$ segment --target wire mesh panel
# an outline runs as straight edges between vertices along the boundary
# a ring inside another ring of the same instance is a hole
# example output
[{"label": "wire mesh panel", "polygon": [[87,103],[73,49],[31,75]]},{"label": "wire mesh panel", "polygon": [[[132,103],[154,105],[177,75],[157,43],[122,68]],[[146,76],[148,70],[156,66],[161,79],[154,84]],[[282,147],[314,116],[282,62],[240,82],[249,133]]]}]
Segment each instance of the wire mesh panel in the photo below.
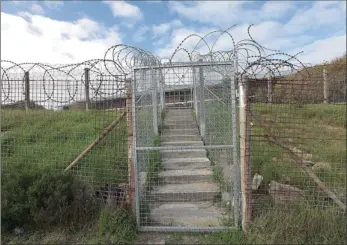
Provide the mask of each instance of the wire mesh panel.
[{"label": "wire mesh panel", "polygon": [[[321,217],[326,222],[340,222],[338,225],[343,225],[340,220],[340,215],[346,211],[346,119],[345,114],[346,110],[345,97],[345,91],[341,90],[337,91],[335,85],[345,86],[345,82],[334,81],[332,77],[326,78],[323,71],[311,71],[308,77],[301,74],[271,78],[271,86],[269,86],[269,79],[254,79],[248,80],[248,85],[250,105],[249,114],[251,123],[250,130],[252,165],[252,188],[253,196],[252,201],[254,218],[265,215],[283,217],[289,214],[297,215],[301,213],[310,212],[313,218]],[[325,83],[330,84],[330,89],[325,90]]]},{"label": "wire mesh panel", "polygon": [[124,115],[125,99],[125,92],[124,77],[111,76],[103,68],[103,64],[86,64],[58,67],[45,66],[41,64],[27,64],[19,66],[9,64],[2,66],[1,79],[1,161],[3,174],[11,176],[20,170],[28,173],[44,169],[57,172],[72,171],[74,175],[85,181],[92,189],[92,195],[96,194],[103,201],[107,199],[108,193],[112,189],[122,186],[124,196],[125,188],[128,184],[127,125]]},{"label": "wire mesh panel", "polygon": [[[213,68],[214,64],[183,65],[179,63],[155,68],[141,68],[135,69],[135,89],[134,94],[136,101],[134,110],[135,116],[136,140],[136,156],[138,192],[137,220],[141,230],[165,230],[169,231],[182,230],[211,230],[234,226],[239,222],[234,218],[239,216],[239,203],[234,203],[233,180],[239,182],[239,176],[232,176],[233,156],[233,144],[237,144],[236,139],[236,118],[231,116],[232,112],[236,114],[236,104],[231,105],[231,98],[235,101],[235,88],[231,86],[231,74],[222,75]],[[160,96],[165,96],[162,106]],[[163,76],[154,76],[160,72]],[[156,121],[159,114],[161,119]]]}]

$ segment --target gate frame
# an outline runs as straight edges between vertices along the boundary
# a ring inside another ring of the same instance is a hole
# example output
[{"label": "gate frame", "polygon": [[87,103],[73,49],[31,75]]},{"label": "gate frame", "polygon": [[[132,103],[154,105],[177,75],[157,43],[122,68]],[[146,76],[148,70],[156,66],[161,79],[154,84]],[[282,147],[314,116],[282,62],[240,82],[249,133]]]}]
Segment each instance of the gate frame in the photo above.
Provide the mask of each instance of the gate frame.
[{"label": "gate frame", "polygon": [[[136,128],[136,81],[135,73],[139,70],[152,70],[152,74],[158,72],[160,73],[158,82],[151,81],[152,85],[156,82],[156,93],[151,93],[157,97],[158,87],[159,84],[160,100],[159,104],[162,111],[165,107],[165,81],[162,69],[169,68],[191,68],[193,73],[192,88],[195,92],[193,100],[194,104],[193,110],[199,109],[195,104],[197,97],[196,91],[200,88],[196,88],[197,82],[195,78],[196,68],[199,67],[200,80],[203,75],[201,73],[202,67],[209,66],[228,65],[235,66],[236,62],[203,62],[200,59],[199,62],[182,62],[174,64],[167,64],[152,66],[141,66],[132,68],[133,79],[131,79],[132,109],[132,138],[133,136],[132,143],[133,147],[131,147],[133,176],[134,182],[134,190],[135,198],[133,198],[133,205],[135,213],[137,227],[140,232],[210,232],[226,230],[239,230],[239,215],[240,209],[237,202],[234,203],[234,226],[197,227],[161,226],[142,226],[140,218],[140,194],[139,177],[137,155],[137,151],[152,150],[175,150],[175,148],[182,150],[182,147],[173,146],[169,147],[160,146],[158,147],[138,147],[136,137],[137,137]],[[185,146],[186,149],[230,148],[233,152],[233,163],[236,163],[240,166],[239,158],[237,154],[238,150],[237,151],[236,125],[238,122],[236,118],[237,91],[236,84],[238,74],[235,71],[228,75],[231,79],[230,87],[231,105],[231,109],[234,113],[230,114],[235,123],[232,123],[232,145],[217,145],[205,146],[207,145],[190,147]],[[157,121],[158,114],[153,113],[153,122]],[[152,103],[158,100],[158,98],[152,98]],[[231,190],[233,199],[235,199],[235,193]],[[158,128],[154,130],[154,134],[157,135]],[[204,83],[201,84],[205,87]],[[157,107],[155,111],[157,112]]]}]

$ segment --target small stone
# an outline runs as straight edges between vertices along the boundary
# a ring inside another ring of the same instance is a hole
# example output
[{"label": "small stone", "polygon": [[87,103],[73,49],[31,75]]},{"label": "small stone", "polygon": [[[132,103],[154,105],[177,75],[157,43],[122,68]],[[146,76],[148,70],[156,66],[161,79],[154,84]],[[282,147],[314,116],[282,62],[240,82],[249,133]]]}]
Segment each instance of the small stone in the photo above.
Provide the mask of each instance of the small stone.
[{"label": "small stone", "polygon": [[16,236],[20,236],[24,234],[24,230],[21,228],[16,228],[14,229],[14,233]]},{"label": "small stone", "polygon": [[263,179],[263,177],[257,173],[256,173],[253,178],[252,186],[252,190],[257,190],[259,187]]},{"label": "small stone", "polygon": [[158,239],[149,241],[148,240],[148,244],[159,245],[165,245],[165,240],[163,239]]},{"label": "small stone", "polygon": [[276,162],[278,160],[277,157],[273,157],[272,160],[272,161]]},{"label": "small stone", "polygon": [[290,185],[284,184],[279,183],[275,181],[271,181],[269,185],[269,189],[268,192],[275,204],[281,204],[288,202],[297,202],[304,201],[305,199],[305,192],[302,190],[296,187]]},{"label": "small stone", "polygon": [[320,162],[315,163],[312,167],[312,170],[316,172],[318,172],[324,170],[331,170],[331,166],[330,163]]}]

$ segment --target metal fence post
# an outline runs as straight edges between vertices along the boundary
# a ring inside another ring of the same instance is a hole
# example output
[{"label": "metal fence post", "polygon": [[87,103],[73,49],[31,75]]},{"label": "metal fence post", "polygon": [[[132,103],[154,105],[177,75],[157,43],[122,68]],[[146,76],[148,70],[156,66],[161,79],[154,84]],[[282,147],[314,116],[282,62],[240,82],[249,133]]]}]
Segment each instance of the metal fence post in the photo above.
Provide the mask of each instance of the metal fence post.
[{"label": "metal fence post", "polygon": [[196,73],[196,69],[197,68],[193,67],[193,93],[194,109],[196,117],[197,119],[199,115],[198,108],[198,99],[197,90]]},{"label": "metal fence post", "polygon": [[30,82],[29,73],[27,70],[25,73],[24,79],[25,85],[25,89],[24,93],[25,97],[25,107],[26,111],[28,111],[30,107]]},{"label": "metal fence post", "polygon": [[151,85],[152,95],[153,119],[153,132],[155,136],[159,135],[158,128],[158,111],[157,94],[157,82],[155,78],[155,71],[153,70],[151,70],[151,81],[152,87]]},{"label": "metal fence post", "polygon": [[163,76],[162,69],[159,69],[159,74],[160,80],[159,78],[160,92],[160,104],[161,110],[162,112],[165,108],[165,95],[164,97],[165,91],[165,81]]},{"label": "metal fence post", "polygon": [[233,189],[234,211],[234,222],[236,228],[239,224],[239,216],[240,212],[239,205],[239,197],[240,189],[239,185],[240,177],[235,174],[240,173],[239,169],[238,152],[236,145],[237,147],[237,142],[236,113],[236,88],[235,86],[237,78],[237,75],[234,70],[234,74],[233,77],[230,77],[230,93],[231,105],[231,109],[230,114],[231,112],[232,128],[232,143],[233,147],[232,152],[232,165],[234,165],[233,178],[232,176],[233,185]]},{"label": "metal fence post", "polygon": [[[205,111],[204,94],[204,79],[203,68],[201,65],[199,68],[199,77],[200,89],[199,93],[200,101],[200,122],[200,132],[202,137],[204,138],[205,134]],[[201,59],[198,61],[201,63],[204,61]]]},{"label": "metal fence post", "polygon": [[127,125],[127,129],[128,135],[127,134],[128,153],[128,177],[129,175],[128,184],[129,182],[128,200],[129,204],[134,212],[135,213],[136,211],[134,199],[134,171],[132,158],[133,154],[133,113],[132,106],[133,108],[132,91],[132,87],[131,80],[125,80],[126,82],[127,95],[126,100]]},{"label": "metal fence post", "polygon": [[251,219],[252,206],[251,205],[251,197],[252,191],[251,187],[250,162],[250,151],[249,147],[250,145],[249,138],[250,134],[249,119],[249,115],[248,86],[248,76],[242,76],[239,85],[240,104],[239,109],[240,136],[240,158],[241,182],[242,204],[242,229],[246,232],[250,223]]},{"label": "metal fence post", "polygon": [[329,103],[329,99],[328,96],[329,98],[328,89],[327,73],[327,72],[326,68],[323,68],[323,84],[324,102],[325,104]]},{"label": "metal fence post", "polygon": [[90,69],[88,68],[84,68],[85,78],[85,101],[86,111],[90,110],[89,109],[90,97],[89,92],[89,88],[90,78],[89,73]]}]

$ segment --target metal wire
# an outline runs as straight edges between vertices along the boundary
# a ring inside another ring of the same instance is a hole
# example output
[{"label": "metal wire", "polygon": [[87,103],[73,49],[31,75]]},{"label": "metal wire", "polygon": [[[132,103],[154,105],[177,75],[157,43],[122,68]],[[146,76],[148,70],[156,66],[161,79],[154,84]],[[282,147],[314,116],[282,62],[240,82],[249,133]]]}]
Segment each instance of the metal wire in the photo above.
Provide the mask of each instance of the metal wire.
[{"label": "metal wire", "polygon": [[[248,38],[236,42],[232,34],[233,26],[224,30],[217,30],[202,36],[195,34],[187,36],[175,49],[170,57],[158,57],[143,49],[122,44],[113,46],[106,50],[103,59],[94,59],[76,64],[56,65],[37,63],[17,63],[6,60],[1,60],[2,154],[3,164],[10,170],[10,165],[23,164],[39,165],[46,164],[59,171],[63,169],[109,125],[119,116],[126,104],[126,89],[131,85],[133,90],[134,148],[137,217],[138,225],[144,230],[181,230],[218,229],[222,226],[238,227],[242,216],[241,186],[247,178],[241,178],[239,136],[240,129],[239,108],[240,84],[247,85],[249,106],[246,111],[252,125],[248,129],[250,147],[247,152],[251,159],[249,177],[256,181],[255,185],[250,182],[254,215],[274,209],[286,210],[292,206],[308,204],[325,209],[335,207],[337,200],[344,201],[346,194],[345,181],[345,130],[346,122],[341,116],[346,100],[345,68],[322,68],[303,63],[296,57],[301,53],[290,55],[262,46],[251,35],[252,24],[248,29]],[[128,184],[128,173],[127,125],[124,120],[105,140],[88,154],[73,171],[97,186]],[[219,41],[225,37],[230,40],[230,49],[217,51]],[[307,161],[313,162],[309,169],[300,165]],[[23,142],[14,148],[16,141]],[[39,152],[41,159],[34,158]],[[48,146],[53,142],[56,147]],[[318,185],[317,178],[323,183]]]}]

